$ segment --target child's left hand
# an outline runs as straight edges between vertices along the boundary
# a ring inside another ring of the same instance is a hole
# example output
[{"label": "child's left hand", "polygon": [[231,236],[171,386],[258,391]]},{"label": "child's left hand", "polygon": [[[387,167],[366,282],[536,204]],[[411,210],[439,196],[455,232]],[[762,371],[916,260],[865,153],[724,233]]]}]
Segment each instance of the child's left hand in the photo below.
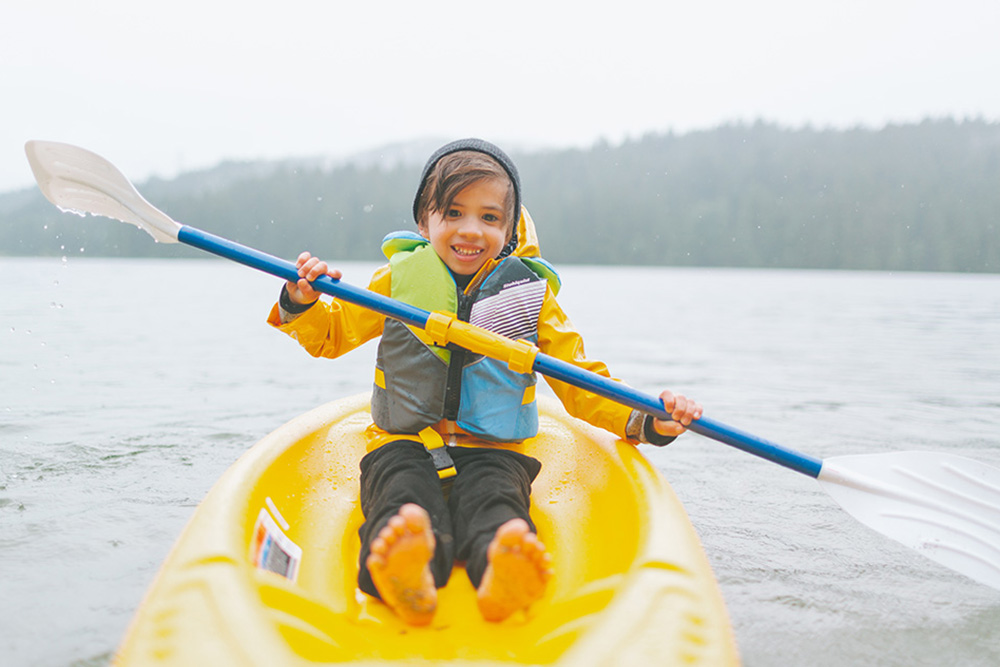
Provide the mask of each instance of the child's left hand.
[{"label": "child's left hand", "polygon": [[676,395],[666,389],[660,395],[665,409],[671,416],[674,421],[654,419],[653,426],[657,433],[664,436],[677,436],[683,433],[691,422],[700,418],[703,410],[700,404],[682,395]]}]

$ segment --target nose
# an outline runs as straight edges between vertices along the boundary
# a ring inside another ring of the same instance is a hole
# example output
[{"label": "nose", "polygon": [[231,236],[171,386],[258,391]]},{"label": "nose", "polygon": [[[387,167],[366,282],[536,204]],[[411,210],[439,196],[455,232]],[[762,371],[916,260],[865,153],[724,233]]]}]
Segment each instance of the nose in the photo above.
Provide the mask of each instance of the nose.
[{"label": "nose", "polygon": [[481,234],[481,229],[475,216],[469,215],[464,215],[460,220],[457,230],[460,235],[465,236],[477,236]]}]

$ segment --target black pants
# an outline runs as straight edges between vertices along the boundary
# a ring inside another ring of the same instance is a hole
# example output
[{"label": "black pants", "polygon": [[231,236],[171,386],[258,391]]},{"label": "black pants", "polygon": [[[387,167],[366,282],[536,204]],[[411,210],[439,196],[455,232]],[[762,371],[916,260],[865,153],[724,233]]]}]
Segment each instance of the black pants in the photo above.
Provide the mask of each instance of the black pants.
[{"label": "black pants", "polygon": [[430,455],[421,443],[401,439],[387,444],[367,454],[361,461],[360,498],[365,521],[359,529],[361,544],[358,581],[361,591],[380,598],[366,566],[371,544],[380,531],[405,503],[416,503],[428,512],[436,542],[435,552],[430,565],[437,588],[447,584],[455,560],[465,561],[468,575],[474,587],[478,587],[488,563],[487,549],[497,529],[510,519],[522,517],[535,532],[535,527],[529,516],[530,485],[541,469],[540,461],[526,455],[499,449],[452,447],[448,449],[457,470],[447,500]]}]

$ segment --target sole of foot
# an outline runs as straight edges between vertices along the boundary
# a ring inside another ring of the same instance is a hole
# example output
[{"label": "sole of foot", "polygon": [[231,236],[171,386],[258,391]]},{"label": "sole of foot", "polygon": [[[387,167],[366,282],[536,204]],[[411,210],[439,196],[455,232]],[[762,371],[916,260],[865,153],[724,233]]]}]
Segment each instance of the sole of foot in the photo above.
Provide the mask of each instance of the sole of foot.
[{"label": "sole of foot", "polygon": [[372,579],[384,602],[407,624],[416,626],[429,624],[432,620],[437,607],[437,592],[429,565],[434,553],[435,541],[429,516],[423,508],[413,504],[401,506],[399,513],[389,521],[371,544],[371,551],[366,561]]},{"label": "sole of foot", "polygon": [[478,608],[486,621],[501,622],[519,610],[525,610],[534,602],[542,597],[552,573],[551,556],[523,519],[514,519],[500,526],[488,549],[489,563],[477,592]]}]

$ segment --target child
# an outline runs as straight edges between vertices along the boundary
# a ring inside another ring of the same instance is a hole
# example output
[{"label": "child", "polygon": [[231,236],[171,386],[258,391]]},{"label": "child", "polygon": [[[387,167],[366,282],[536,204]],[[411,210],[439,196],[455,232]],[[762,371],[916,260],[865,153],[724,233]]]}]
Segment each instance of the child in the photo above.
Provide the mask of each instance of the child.
[{"label": "child", "polygon": [[[410,625],[425,625],[431,622],[437,603],[436,589],[446,585],[455,559],[465,562],[484,619],[499,622],[541,598],[551,573],[550,558],[529,516],[530,487],[542,464],[518,451],[516,444],[537,434],[534,374],[516,374],[500,363],[450,345],[448,350],[431,345],[421,332],[352,304],[335,301],[315,307],[319,296],[309,283],[324,274],[340,279],[341,273],[306,252],[298,257],[299,282],[287,282],[268,322],[293,336],[313,356],[336,357],[381,334],[366,455],[361,462],[361,505],[365,520],[359,531],[362,545],[358,580],[361,591],[380,598]],[[443,310],[492,331],[534,342],[542,351],[608,377],[605,364],[584,358],[582,341],[555,300],[559,278],[538,255],[533,223],[521,206],[519,174],[506,153],[486,141],[468,139],[447,144],[431,156],[423,172],[412,209],[419,233],[391,233],[382,244],[390,263],[376,271],[368,288],[430,311]],[[635,443],[667,444],[702,414],[700,404],[664,391],[661,398],[675,421],[660,421],[564,383],[548,381],[570,413]],[[438,470],[454,472],[446,495]]]}]

